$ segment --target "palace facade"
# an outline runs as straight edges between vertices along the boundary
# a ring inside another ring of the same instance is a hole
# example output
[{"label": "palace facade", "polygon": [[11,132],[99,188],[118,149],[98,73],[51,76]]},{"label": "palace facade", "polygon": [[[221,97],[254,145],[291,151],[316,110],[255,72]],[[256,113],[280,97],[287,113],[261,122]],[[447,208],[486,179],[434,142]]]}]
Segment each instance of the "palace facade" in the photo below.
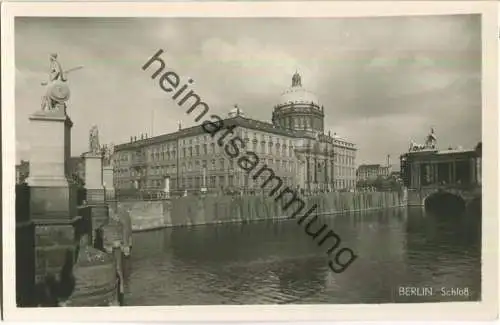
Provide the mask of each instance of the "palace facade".
[{"label": "palace facade", "polygon": [[[289,187],[310,190],[350,189],[355,187],[356,178],[355,165],[357,148],[354,144],[324,130],[324,121],[325,113],[316,96],[302,87],[301,76],[296,72],[292,78],[292,85],[282,95],[272,114],[272,123],[256,120],[246,117],[242,110],[235,106],[223,121],[224,125],[235,126],[233,133],[244,141],[246,150],[254,152],[259,158],[260,164],[266,166]],[[218,136],[212,138],[202,127],[198,125],[155,137],[137,139],[131,138],[130,142],[116,146],[113,159],[115,189],[164,189],[165,179],[169,178],[170,189],[177,190],[223,189],[246,190],[259,190],[269,177],[270,172],[264,172],[255,177],[239,167],[236,159],[231,159],[217,142]]]}]

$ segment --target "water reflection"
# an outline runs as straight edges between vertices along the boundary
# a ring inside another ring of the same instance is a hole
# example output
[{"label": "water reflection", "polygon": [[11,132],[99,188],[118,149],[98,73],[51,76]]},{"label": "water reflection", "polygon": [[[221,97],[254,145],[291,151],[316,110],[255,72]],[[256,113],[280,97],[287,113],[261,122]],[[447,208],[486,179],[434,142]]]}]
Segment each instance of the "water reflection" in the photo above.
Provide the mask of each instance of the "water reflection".
[{"label": "water reflection", "polygon": [[[438,301],[478,300],[480,296],[480,237],[471,225],[481,218],[458,220],[442,219],[424,214],[423,209],[396,209],[359,214],[351,214],[322,217],[321,221],[325,223],[342,238],[342,247],[349,247],[360,256],[344,273],[334,274],[328,268],[326,250],[319,247],[305,234],[304,229],[294,221],[275,221],[240,224],[227,224],[177,228],[134,234],[134,248],[129,263],[128,275],[126,279],[126,305],[278,304],[418,302]],[[405,297],[398,294],[399,286],[425,286],[437,287],[468,287],[471,293],[470,297]]]}]

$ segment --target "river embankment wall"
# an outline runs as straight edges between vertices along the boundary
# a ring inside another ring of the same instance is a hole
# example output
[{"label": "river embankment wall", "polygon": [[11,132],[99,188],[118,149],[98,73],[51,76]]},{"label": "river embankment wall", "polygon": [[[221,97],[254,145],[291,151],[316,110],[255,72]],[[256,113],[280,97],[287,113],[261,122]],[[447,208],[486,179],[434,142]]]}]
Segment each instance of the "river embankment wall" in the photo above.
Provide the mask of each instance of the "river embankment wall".
[{"label": "river embankment wall", "polygon": [[[131,218],[132,230],[136,232],[167,227],[186,226],[235,222],[248,222],[262,220],[271,220],[286,219],[293,211],[293,206],[287,211],[283,211],[281,201],[275,201],[273,197],[261,196],[208,196],[206,197],[183,197],[166,200],[146,201],[126,201],[118,202],[118,209],[124,209],[129,211]],[[316,211],[318,215],[323,215],[365,211],[406,206],[406,196],[401,192],[334,192],[300,197],[306,205],[304,212],[315,203],[318,207]]]}]

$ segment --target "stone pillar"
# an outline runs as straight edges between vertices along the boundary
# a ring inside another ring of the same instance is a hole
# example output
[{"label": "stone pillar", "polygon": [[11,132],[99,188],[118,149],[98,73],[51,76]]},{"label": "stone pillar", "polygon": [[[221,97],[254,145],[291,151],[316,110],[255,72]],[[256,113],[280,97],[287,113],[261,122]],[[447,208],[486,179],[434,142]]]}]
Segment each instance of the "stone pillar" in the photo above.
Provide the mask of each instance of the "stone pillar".
[{"label": "stone pillar", "polygon": [[85,171],[85,179],[86,197],[87,203],[91,208],[92,225],[93,229],[97,229],[106,223],[108,219],[108,209],[105,200],[105,193],[103,183],[103,178],[102,155],[89,152],[82,155],[84,159]]},{"label": "stone pillar", "polygon": [[167,178],[166,176],[164,180],[165,182],[164,191],[166,199],[167,198],[171,197],[170,196],[170,178],[168,175]]},{"label": "stone pillar", "polygon": [[105,166],[107,167],[103,167],[103,184],[105,192],[105,196],[106,200],[111,200],[115,199],[114,177],[114,170],[112,166]]},{"label": "stone pillar", "polygon": [[71,149],[71,128],[73,124],[65,112],[64,106],[59,109],[52,111],[39,111],[30,116],[31,145],[30,158],[30,174],[26,182],[30,187],[30,218],[35,226],[35,281],[39,282],[48,274],[58,275],[62,268],[74,255],[76,245],[75,238],[75,224],[78,219],[77,214],[77,188],[68,179],[69,170],[68,166]]},{"label": "stone pillar", "polygon": [[103,170],[102,163],[102,157],[100,154],[96,154],[88,152],[82,155],[84,159],[85,169],[85,187],[87,191],[87,203],[99,203],[104,202]]}]

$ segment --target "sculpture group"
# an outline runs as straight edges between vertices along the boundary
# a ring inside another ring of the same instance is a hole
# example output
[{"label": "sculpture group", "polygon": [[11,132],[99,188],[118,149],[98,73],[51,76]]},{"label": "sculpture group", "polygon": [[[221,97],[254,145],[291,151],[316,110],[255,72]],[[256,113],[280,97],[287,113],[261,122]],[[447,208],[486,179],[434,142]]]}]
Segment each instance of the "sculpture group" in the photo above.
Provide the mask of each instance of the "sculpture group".
[{"label": "sculpture group", "polygon": [[438,147],[436,147],[437,139],[434,133],[434,129],[432,127],[431,130],[427,137],[426,136],[425,144],[418,144],[412,140],[410,144],[409,152],[412,152],[426,150],[434,150]]},{"label": "sculpture group", "polygon": [[113,144],[109,144],[101,146],[99,140],[99,133],[98,128],[95,124],[90,130],[89,135],[89,152],[97,156],[101,156],[103,159],[103,166],[107,166],[111,165],[114,148]]}]

